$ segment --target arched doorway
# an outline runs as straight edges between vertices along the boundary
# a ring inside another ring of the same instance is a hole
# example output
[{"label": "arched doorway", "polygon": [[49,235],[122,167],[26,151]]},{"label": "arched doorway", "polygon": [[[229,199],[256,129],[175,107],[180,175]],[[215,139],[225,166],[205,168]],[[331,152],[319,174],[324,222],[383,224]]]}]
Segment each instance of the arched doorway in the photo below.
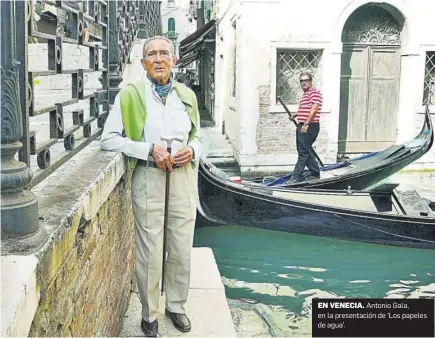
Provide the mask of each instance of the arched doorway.
[{"label": "arched doorway", "polygon": [[338,157],[348,154],[366,153],[381,149],[395,143],[397,136],[397,119],[399,100],[401,35],[404,25],[404,19],[399,12],[390,6],[370,4],[360,7],[351,14],[343,28],[342,35],[343,50],[341,62],[340,109]]}]

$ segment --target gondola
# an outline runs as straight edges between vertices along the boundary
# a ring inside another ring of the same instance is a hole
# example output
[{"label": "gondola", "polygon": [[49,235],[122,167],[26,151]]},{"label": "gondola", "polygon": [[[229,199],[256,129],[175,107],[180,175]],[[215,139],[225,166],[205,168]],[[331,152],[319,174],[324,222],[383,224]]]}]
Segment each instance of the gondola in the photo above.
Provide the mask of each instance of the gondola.
[{"label": "gondola", "polygon": [[435,203],[421,197],[416,191],[399,191],[396,184],[381,184],[369,191],[313,189],[291,189],[249,186],[233,182],[215,172],[213,166],[200,160],[198,177],[199,189],[198,211],[209,223],[237,225],[309,235],[323,236],[348,240],[388,245],[430,249],[435,249]]},{"label": "gondola", "polygon": [[433,126],[428,107],[426,107],[425,117],[423,126],[419,134],[412,140],[406,143],[398,145],[394,145],[384,150],[372,153],[353,159],[321,167],[321,175],[320,179],[306,180],[297,183],[289,184],[287,182],[292,176],[292,172],[280,177],[263,177],[245,181],[244,184],[272,187],[297,188],[336,189],[345,189],[349,187],[356,190],[363,190],[391,176],[423,156],[430,150],[433,144],[434,136]]}]

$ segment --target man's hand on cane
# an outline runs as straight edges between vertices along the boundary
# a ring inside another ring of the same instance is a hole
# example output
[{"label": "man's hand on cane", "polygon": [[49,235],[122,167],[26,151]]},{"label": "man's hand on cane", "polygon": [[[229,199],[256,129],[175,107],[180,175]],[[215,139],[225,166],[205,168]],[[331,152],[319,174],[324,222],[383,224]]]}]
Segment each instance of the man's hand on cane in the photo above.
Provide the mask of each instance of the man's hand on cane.
[{"label": "man's hand on cane", "polygon": [[174,158],[175,162],[176,165],[180,166],[184,166],[191,162],[193,157],[193,151],[192,147],[188,146],[178,151]]},{"label": "man's hand on cane", "polygon": [[152,156],[155,162],[159,169],[163,169],[161,170],[166,171],[172,172],[173,170],[172,166],[175,164],[173,157],[169,154],[167,150],[161,146],[157,144],[155,144],[152,154]]}]

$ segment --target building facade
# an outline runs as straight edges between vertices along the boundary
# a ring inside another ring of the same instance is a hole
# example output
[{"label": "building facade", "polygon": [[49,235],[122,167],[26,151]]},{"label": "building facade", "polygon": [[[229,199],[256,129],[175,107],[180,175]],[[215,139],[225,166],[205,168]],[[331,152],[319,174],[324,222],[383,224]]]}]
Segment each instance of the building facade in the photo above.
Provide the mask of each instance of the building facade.
[{"label": "building facade", "polygon": [[[180,42],[189,34],[189,30],[192,25],[191,21],[192,17],[189,11],[189,0],[165,0],[161,2],[161,7],[162,29],[164,36],[168,38],[174,43],[175,54],[179,59],[180,53]],[[186,71],[186,69],[181,70],[175,65],[173,72],[178,78],[184,81],[185,76],[183,75]],[[187,69],[189,70],[194,70],[194,66]]]},{"label": "building facade", "polygon": [[[215,122],[222,126],[232,143],[242,172],[260,172],[278,168],[283,171],[291,170],[296,162],[295,128],[277,97],[282,98],[291,112],[296,112],[301,92],[298,79],[301,71],[308,70],[314,75],[313,85],[323,93],[323,106],[321,114],[321,131],[314,147],[325,164],[334,163],[342,157],[351,157],[381,149],[413,138],[421,128],[426,104],[430,102],[429,83],[435,80],[435,27],[430,19],[435,11],[435,0],[384,0],[380,1],[352,0],[337,0],[332,3],[319,0],[304,2],[280,0],[219,0],[217,6]],[[435,168],[435,148],[414,166]],[[435,97],[433,93],[431,111],[435,114]]]},{"label": "building facade", "polygon": [[198,98],[198,104],[202,115],[210,115],[214,120],[215,94],[215,87],[214,83],[215,77],[216,34],[215,13],[215,0],[190,0],[189,11],[193,16],[193,18],[196,22],[196,29],[183,40],[180,43],[180,59],[177,65],[182,69],[194,65],[196,68],[195,76],[188,82],[196,93]]}]

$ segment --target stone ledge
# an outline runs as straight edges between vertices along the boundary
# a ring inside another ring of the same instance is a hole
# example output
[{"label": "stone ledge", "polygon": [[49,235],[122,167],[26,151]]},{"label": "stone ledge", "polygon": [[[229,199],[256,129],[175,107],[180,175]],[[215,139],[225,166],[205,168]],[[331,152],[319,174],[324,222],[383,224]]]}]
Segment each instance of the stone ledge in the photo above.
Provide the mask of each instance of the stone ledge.
[{"label": "stone ledge", "polygon": [[415,162],[402,169],[402,171],[434,171],[435,169],[435,162]]},{"label": "stone ledge", "polygon": [[48,259],[51,265],[61,267],[69,251],[65,248],[60,251],[52,252],[57,249],[56,244],[70,237],[75,238],[72,232],[77,231],[78,225],[89,221],[97,214],[99,209],[124,174],[127,168],[127,162],[122,154],[111,152],[105,152],[100,149],[99,142],[95,141],[57,170],[32,190],[39,200],[40,229],[36,233],[25,238],[2,240],[2,294],[1,309],[2,325],[1,330],[2,336],[27,336],[36,311],[38,306],[39,299],[54,278],[53,271],[45,271]]},{"label": "stone ledge", "polygon": [[76,222],[89,221],[96,213],[127,169],[127,160],[122,154],[102,151],[98,141],[94,141],[78,154],[68,161],[61,167],[55,171],[47,178],[32,189],[39,201],[39,208],[40,228],[34,235],[19,239],[2,239],[2,255],[9,254],[30,254],[39,252],[49,245],[50,241],[57,239]]},{"label": "stone ledge", "polygon": [[40,296],[39,290],[37,288],[36,277],[37,259],[34,255],[28,256],[19,256],[12,255],[1,257],[1,283],[2,287],[1,308],[1,322],[0,337],[24,337],[28,335],[33,317],[37,309]]},{"label": "stone ledge", "polygon": [[208,154],[207,158],[233,158],[233,151],[231,150],[221,149],[218,149],[214,150],[210,150]]},{"label": "stone ledge", "polygon": [[[261,165],[251,166],[247,165],[245,166],[240,166],[240,172],[244,179],[249,179],[266,176],[277,176],[284,175],[294,170],[294,165],[284,165],[280,166],[276,165]],[[435,162],[427,163],[418,162],[409,165],[403,169],[398,172],[422,172],[435,171]],[[331,163],[325,163],[325,165],[329,165]],[[212,163],[216,164],[213,160]]]},{"label": "stone ledge", "polygon": [[[287,173],[293,169],[298,157],[297,153],[290,154],[264,154],[240,155],[240,158],[236,158],[241,171],[242,175],[253,173],[259,175],[274,173],[276,174]],[[435,170],[435,165],[433,151],[431,151],[413,163],[402,169],[403,171],[412,170]],[[320,152],[314,148],[317,153],[326,166],[337,162],[335,160],[329,153],[324,153]],[[214,162],[212,157],[209,161]]]},{"label": "stone ledge", "polygon": [[193,248],[192,252],[191,263],[192,268],[190,284],[190,289],[199,289],[210,290],[215,289],[220,290],[224,290],[224,286],[221,279],[217,264],[214,258],[213,252],[211,248],[203,247],[205,248]]}]

